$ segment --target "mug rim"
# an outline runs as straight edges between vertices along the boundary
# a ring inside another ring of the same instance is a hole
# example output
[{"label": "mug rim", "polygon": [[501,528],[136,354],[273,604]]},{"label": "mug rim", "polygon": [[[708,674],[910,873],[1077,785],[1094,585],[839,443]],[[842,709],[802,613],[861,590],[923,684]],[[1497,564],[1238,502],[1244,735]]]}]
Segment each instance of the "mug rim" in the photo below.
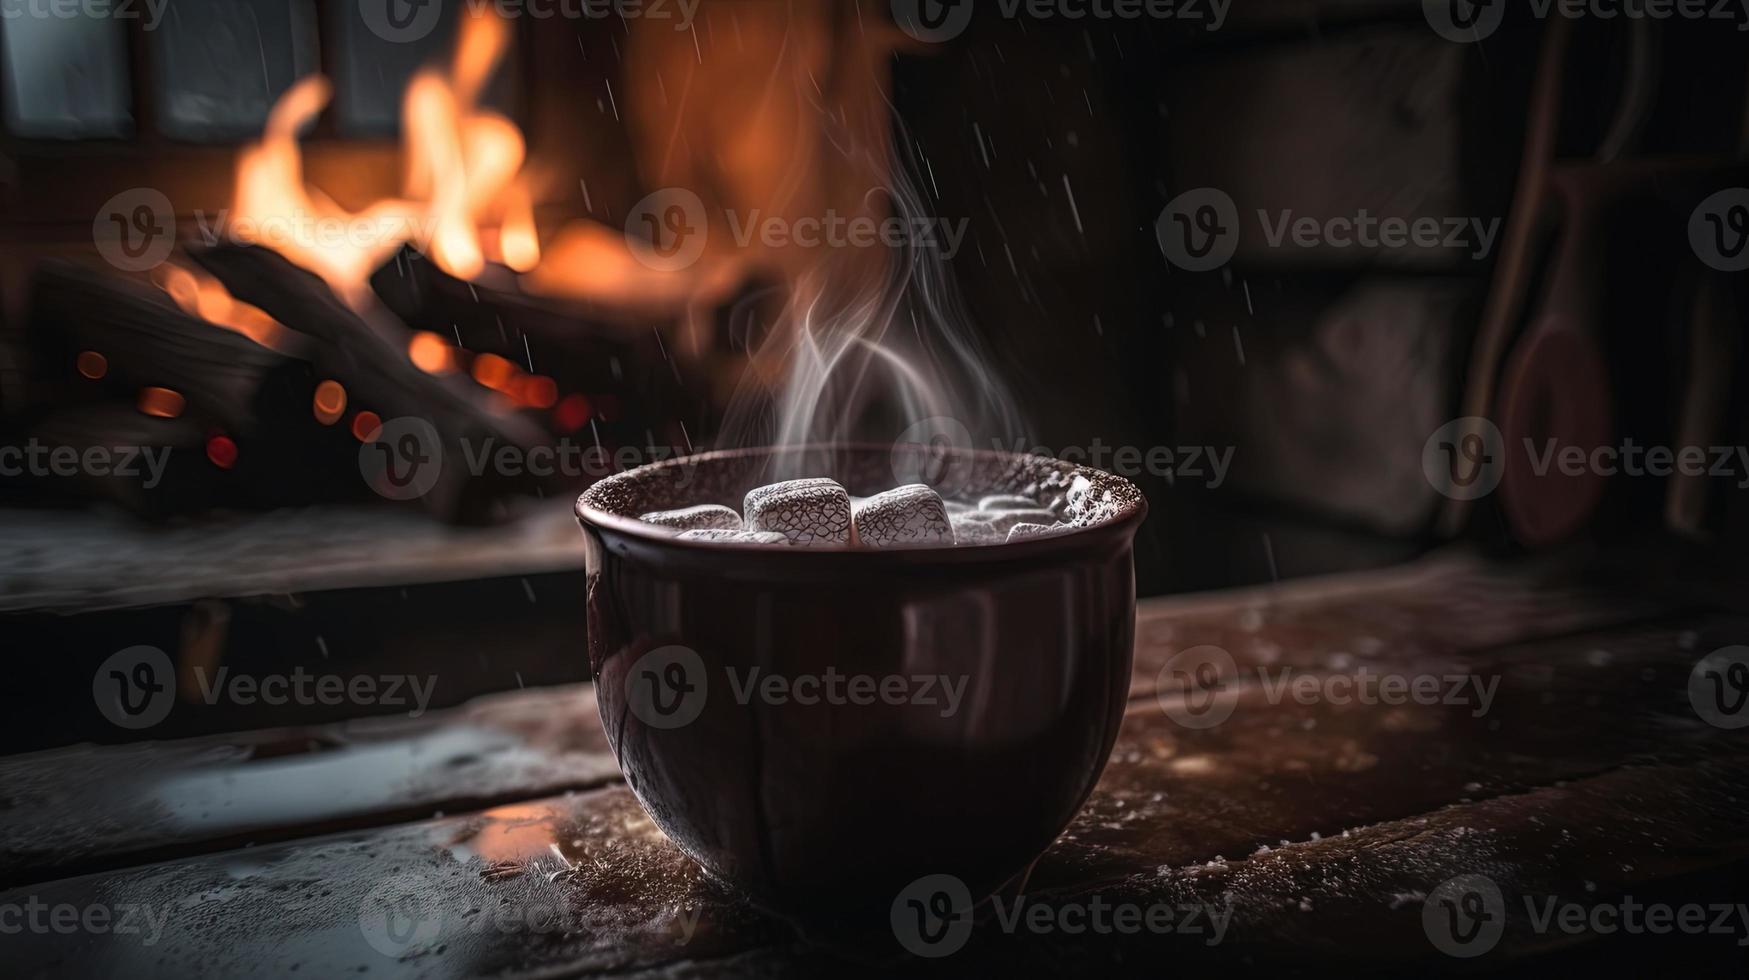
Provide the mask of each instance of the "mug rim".
[{"label": "mug rim", "polygon": [[851,556],[863,561],[877,561],[880,555],[905,561],[981,561],[1062,550],[1078,550],[1078,546],[1108,539],[1111,533],[1133,534],[1149,511],[1147,499],[1131,480],[1100,469],[1045,456],[992,449],[958,448],[948,450],[959,457],[1009,462],[1031,460],[1071,467],[1074,474],[1121,484],[1133,493],[1108,517],[1058,533],[985,544],[960,544],[891,548],[872,548],[849,545],[822,545],[780,548],[749,542],[689,541],[680,539],[681,532],[608,511],[591,503],[591,497],[617,483],[663,469],[795,452],[853,451],[890,453],[892,446],[865,442],[845,442],[714,450],[650,463],[603,478],[582,492],[575,501],[574,514],[584,527],[617,533],[644,543],[697,554],[759,555],[768,560],[818,561]]}]

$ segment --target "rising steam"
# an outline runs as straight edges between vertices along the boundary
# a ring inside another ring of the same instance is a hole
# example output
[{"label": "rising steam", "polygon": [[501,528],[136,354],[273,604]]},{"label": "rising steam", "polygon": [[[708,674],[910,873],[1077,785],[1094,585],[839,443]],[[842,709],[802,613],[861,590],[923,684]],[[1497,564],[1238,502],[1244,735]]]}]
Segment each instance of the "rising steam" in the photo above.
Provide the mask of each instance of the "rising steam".
[{"label": "rising steam", "polygon": [[[733,401],[720,438],[723,446],[775,445],[780,446],[917,443],[964,448],[1014,442],[1027,434],[1013,399],[963,310],[947,261],[935,243],[910,236],[882,263],[830,255],[801,273],[792,285],[776,326],[754,350],[752,368]],[[896,161],[886,169],[891,180],[864,200],[872,213],[887,212],[909,230],[930,219],[904,165]],[[801,470],[831,470],[830,461],[820,456],[789,456],[792,472],[772,473],[776,480],[812,475]]]}]

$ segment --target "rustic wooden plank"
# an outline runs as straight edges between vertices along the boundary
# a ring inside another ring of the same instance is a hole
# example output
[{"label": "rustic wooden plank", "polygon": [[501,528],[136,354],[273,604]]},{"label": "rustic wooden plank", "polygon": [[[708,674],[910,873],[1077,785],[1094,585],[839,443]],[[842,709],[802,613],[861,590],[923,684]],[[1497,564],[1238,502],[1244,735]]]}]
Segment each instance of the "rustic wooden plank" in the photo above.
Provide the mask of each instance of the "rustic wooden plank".
[{"label": "rustic wooden plank", "polygon": [[1387,570],[1287,582],[1254,588],[1142,600],[1139,605],[1132,697],[1152,696],[1162,668],[1180,651],[1208,643],[1223,648],[1241,665],[1286,664],[1346,671],[1358,663],[1400,661],[1445,656],[1638,621],[1672,611],[1675,605],[1649,594],[1630,595],[1579,579],[1569,559],[1530,561],[1506,565],[1460,549]]},{"label": "rustic wooden plank", "polygon": [[0,759],[0,882],[16,883],[321,833],[349,827],[380,825],[604,784],[619,779],[619,769],[601,731],[591,685],[575,685],[480,698],[461,707],[408,718],[377,718],[317,727],[272,729],[212,737],[108,747],[83,746]]},{"label": "rustic wooden plank", "polygon": [[519,519],[490,529],[441,526],[413,511],[376,507],[329,507],[288,510],[168,528],[143,527],[125,519],[83,513],[27,512],[0,521],[0,612],[83,612],[211,598],[448,581],[582,569],[582,541],[569,500],[551,500],[527,507]]},{"label": "rustic wooden plank", "polygon": [[[1485,872],[1510,896],[1556,895],[1600,904],[1620,895],[1704,895],[1710,873],[1739,873],[1749,837],[1739,809],[1749,786],[1749,742],[1701,721],[1687,701],[1688,674],[1700,653],[1741,633],[1749,620],[1720,618],[1596,632],[1405,664],[1404,669],[1463,669],[1499,682],[1486,712],[1464,703],[1373,705],[1272,697],[1262,681],[1242,687],[1233,715],[1219,726],[1185,728],[1153,697],[1135,699],[1109,768],[1088,807],[1036,866],[1026,887],[1029,902],[1201,903],[1232,910],[1220,945],[1163,933],[1123,936],[1010,933],[986,913],[965,949],[940,963],[955,975],[1025,965],[1031,974],[1082,974],[1090,963],[1122,970],[1163,961],[1225,967],[1345,965],[1391,968],[1448,964],[1428,942],[1420,914],[1427,895],[1457,873]],[[21,973],[105,971],[147,976],[385,973],[408,976],[541,976],[640,971],[766,975],[825,969],[854,974],[909,967],[879,923],[867,934],[801,949],[791,927],[756,913],[700,874],[649,822],[626,788],[617,787],[500,807],[487,812],[273,845],[21,888],[0,896],[0,906],[143,907],[160,917],[156,942],[139,935],[26,933],[10,942]],[[1515,905],[1489,964],[1565,948],[1586,938],[1535,932]],[[384,931],[385,901],[411,912],[399,940]]]},{"label": "rustic wooden plank", "polygon": [[1173,692],[1135,700],[1099,791],[1052,851],[1063,863],[1034,873],[1035,886],[1104,880],[1144,861],[1165,867],[1250,855],[1262,848],[1340,834],[1356,826],[1425,814],[1446,805],[1518,793],[1607,770],[1644,756],[1670,765],[1745,751],[1749,744],[1703,722],[1688,701],[1688,679],[1696,659],[1749,630],[1749,620],[1733,617],[1702,622],[1615,629],[1469,654],[1366,665],[1381,675],[1438,680],[1428,699],[1405,696],[1402,704],[1338,703],[1364,698],[1330,678],[1355,676],[1290,664],[1243,667],[1230,717],[1216,725],[1174,714],[1184,699]]}]

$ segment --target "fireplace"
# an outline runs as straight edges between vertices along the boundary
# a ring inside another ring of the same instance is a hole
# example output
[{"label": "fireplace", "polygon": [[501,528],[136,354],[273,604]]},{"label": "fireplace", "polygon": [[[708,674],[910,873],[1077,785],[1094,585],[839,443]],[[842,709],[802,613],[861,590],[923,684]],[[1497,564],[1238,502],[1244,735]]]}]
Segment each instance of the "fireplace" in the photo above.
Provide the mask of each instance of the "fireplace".
[{"label": "fireplace", "polygon": [[[1741,973],[1741,936],[1566,932],[1569,911],[1740,906],[1749,686],[1739,553],[1748,533],[1744,313],[1749,307],[1749,33],[1694,15],[1593,17],[1596,7],[1398,0],[961,0],[0,0],[0,634],[12,656],[0,708],[0,920],[26,973],[561,975],[947,970],[1238,969],[1665,967],[1673,954]],[[146,908],[163,941],[133,941],[85,912]],[[29,926],[32,904],[81,910],[77,935]],[[1075,930],[1115,909],[1139,925]]]}]

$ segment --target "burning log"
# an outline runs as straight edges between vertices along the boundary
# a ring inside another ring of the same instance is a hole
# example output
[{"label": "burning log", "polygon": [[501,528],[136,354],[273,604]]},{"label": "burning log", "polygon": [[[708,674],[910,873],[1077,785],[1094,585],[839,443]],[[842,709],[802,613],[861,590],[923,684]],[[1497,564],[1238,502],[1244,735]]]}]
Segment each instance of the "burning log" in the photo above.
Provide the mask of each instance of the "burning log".
[{"label": "burning log", "polygon": [[21,449],[25,455],[14,464],[19,476],[13,485],[34,496],[48,496],[40,491],[53,484],[57,501],[77,496],[108,501],[139,517],[158,519],[208,509],[223,502],[228,494],[225,470],[209,458],[210,448],[225,444],[207,434],[211,423],[189,415],[167,418],[144,414],[133,405],[112,402],[59,410],[33,425]]},{"label": "burning log", "polygon": [[[233,433],[248,430],[257,420],[256,394],[268,372],[286,363],[288,354],[264,347],[249,338],[187,314],[158,288],[99,269],[69,261],[50,261],[40,266],[33,284],[32,319],[37,346],[48,363],[65,365],[68,370],[55,376],[74,377],[103,398],[134,401],[143,388],[164,388],[179,395],[190,409]],[[68,401],[82,401],[76,388],[66,392]]]},{"label": "burning log", "polygon": [[419,419],[435,431],[442,460],[435,485],[419,496],[429,509],[448,520],[475,522],[497,517],[499,499],[508,492],[534,489],[529,479],[521,474],[473,473],[465,463],[488,447],[509,447],[524,452],[548,441],[542,429],[460,373],[446,360],[447,348],[438,347],[435,358],[424,359],[416,334],[382,308],[356,312],[343,303],[320,278],[298,267],[270,249],[223,245],[196,251],[192,257],[239,298],[261,308],[304,338],[304,357],[323,379],[333,379],[345,393],[345,409],[361,442],[375,442],[382,423],[399,419]]},{"label": "burning log", "polygon": [[[714,377],[737,378],[743,365],[696,364],[674,356],[663,336],[673,334],[673,318],[646,315],[605,304],[551,300],[518,292],[515,278],[487,275],[471,283],[454,277],[414,249],[406,248],[371,279],[372,289],[395,314],[415,328],[454,333],[468,350],[487,353],[512,362],[552,377],[561,396],[579,397],[590,407],[585,414],[555,411],[552,424],[561,436],[590,424],[592,437],[612,449],[615,444],[640,444],[660,437],[673,447],[690,447],[687,432],[713,429],[709,384]],[[659,419],[666,432],[647,428]],[[730,347],[725,343],[717,349],[726,355]]]}]

